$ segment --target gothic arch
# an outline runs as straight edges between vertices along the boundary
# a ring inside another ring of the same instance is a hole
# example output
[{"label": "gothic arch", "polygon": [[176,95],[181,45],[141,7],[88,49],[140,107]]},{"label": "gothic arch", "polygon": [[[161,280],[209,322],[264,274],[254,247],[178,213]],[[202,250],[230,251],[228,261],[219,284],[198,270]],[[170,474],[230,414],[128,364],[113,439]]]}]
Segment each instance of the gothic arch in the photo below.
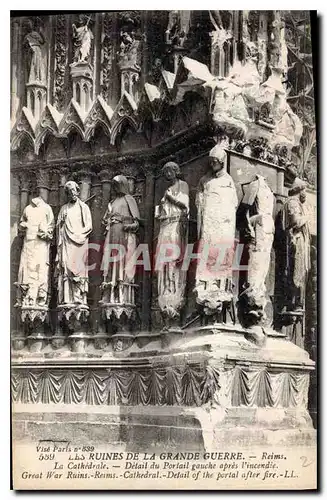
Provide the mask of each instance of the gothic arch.
[{"label": "gothic arch", "polygon": [[11,144],[11,148],[14,152],[15,151],[19,149],[23,143],[29,143],[34,153],[34,139],[29,132],[25,130],[21,130],[21,131],[16,132],[13,136]]},{"label": "gothic arch", "polygon": [[97,118],[93,125],[85,131],[85,140],[88,141],[93,137],[95,136],[96,132],[97,129],[101,129],[104,133],[109,139],[110,141],[111,134],[111,130],[107,123],[103,120],[101,118]]}]

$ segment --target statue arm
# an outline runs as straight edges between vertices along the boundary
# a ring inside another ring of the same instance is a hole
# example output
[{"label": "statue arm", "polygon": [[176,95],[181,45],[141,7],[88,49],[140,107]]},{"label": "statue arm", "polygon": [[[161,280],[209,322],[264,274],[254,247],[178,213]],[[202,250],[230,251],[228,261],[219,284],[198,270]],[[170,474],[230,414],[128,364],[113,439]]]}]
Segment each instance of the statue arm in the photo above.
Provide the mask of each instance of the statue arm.
[{"label": "statue arm", "polygon": [[124,224],[123,227],[124,231],[134,233],[138,231],[139,227],[139,222],[140,216],[138,207],[136,202],[133,196],[129,195],[126,195],[126,199],[129,209],[131,215],[133,219],[133,223]]},{"label": "statue arm", "polygon": [[38,235],[42,240],[51,240],[53,237],[54,225],[55,227],[53,213],[51,207],[49,206],[47,210],[46,217],[46,227],[44,228],[39,228]]}]

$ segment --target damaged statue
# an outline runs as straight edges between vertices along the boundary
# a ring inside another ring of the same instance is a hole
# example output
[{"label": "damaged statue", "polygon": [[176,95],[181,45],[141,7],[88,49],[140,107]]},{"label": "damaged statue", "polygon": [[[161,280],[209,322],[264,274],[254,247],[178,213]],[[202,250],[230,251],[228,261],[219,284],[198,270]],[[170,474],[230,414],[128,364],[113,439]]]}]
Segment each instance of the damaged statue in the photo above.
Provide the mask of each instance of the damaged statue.
[{"label": "damaged statue", "polygon": [[216,145],[209,153],[210,172],[200,179],[196,200],[198,215],[198,227],[199,249],[203,259],[198,262],[196,274],[196,287],[197,301],[203,308],[205,315],[211,315],[220,313],[225,305],[231,304],[233,298],[232,267],[234,252],[235,224],[236,208],[238,203],[235,185],[233,180],[226,170],[225,164],[227,155],[221,145]]},{"label": "damaged statue", "polygon": [[170,184],[168,188],[165,192],[160,204],[157,208],[157,217],[160,222],[160,227],[157,245],[157,255],[162,251],[163,246],[173,244],[181,251],[176,259],[169,262],[164,262],[158,270],[158,301],[162,316],[165,324],[165,328],[169,328],[172,321],[178,319],[181,307],[183,306],[187,272],[182,269],[182,260],[184,252],[188,239],[189,188],[187,183],[180,179],[181,174],[179,166],[173,162],[168,162],[163,166],[162,174]]},{"label": "damaged statue", "polygon": [[[109,203],[102,222],[105,226],[106,235],[105,239],[103,261],[102,260],[103,278],[102,288],[103,294],[100,303],[105,313],[107,319],[113,317],[117,319],[121,318],[122,313],[126,314],[127,318],[131,318],[132,313],[135,309],[135,285],[134,281],[136,268],[133,262],[133,256],[137,245],[136,234],[139,228],[140,215],[138,207],[134,198],[130,193],[128,179],[122,175],[116,175],[112,181],[112,198]],[[118,252],[117,260],[112,258],[113,251]]]},{"label": "damaged statue", "polygon": [[20,260],[18,279],[16,284],[18,289],[17,298],[17,306],[26,307],[47,307],[49,300],[49,296],[50,242],[53,236],[54,222],[54,216],[51,208],[40,196],[32,199],[29,205],[25,208],[20,221],[19,228],[20,233],[24,235],[24,240]]},{"label": "damaged statue", "polygon": [[269,271],[271,250],[274,236],[274,222],[273,218],[274,202],[274,195],[263,176],[257,175],[249,184],[243,185],[244,194],[237,212],[237,227],[240,232],[240,239],[247,247],[248,252],[247,275],[247,279],[244,287],[239,296],[239,308],[244,326],[253,326],[265,320],[266,292],[265,281]]}]

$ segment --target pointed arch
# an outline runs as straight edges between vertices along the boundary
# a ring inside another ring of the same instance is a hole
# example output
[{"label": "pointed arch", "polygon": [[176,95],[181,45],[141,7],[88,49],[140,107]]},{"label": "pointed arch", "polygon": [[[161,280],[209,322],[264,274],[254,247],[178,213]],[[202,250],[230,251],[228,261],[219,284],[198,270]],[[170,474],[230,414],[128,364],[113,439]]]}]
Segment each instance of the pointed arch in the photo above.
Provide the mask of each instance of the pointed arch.
[{"label": "pointed arch", "polygon": [[121,133],[122,129],[126,126],[130,126],[136,133],[138,128],[138,124],[137,121],[132,117],[126,115],[122,117],[118,119],[118,120],[113,127],[111,133],[111,139],[110,143],[114,146],[116,141],[117,135]]},{"label": "pointed arch", "polygon": [[23,142],[27,141],[30,145],[34,153],[34,139],[28,131],[25,130],[17,131],[17,129],[13,135],[11,143],[11,150],[13,151],[17,151],[20,147],[20,146]]},{"label": "pointed arch", "polygon": [[110,139],[111,135],[111,130],[109,126],[105,121],[100,118],[97,118],[95,122],[92,125],[92,126],[87,129],[85,133],[85,140],[89,141],[92,137],[94,137],[97,127],[98,128],[102,129],[105,135]]},{"label": "pointed arch", "polygon": [[61,132],[62,134],[63,135],[67,137],[74,132],[78,134],[83,141],[84,141],[84,133],[82,129],[78,124],[74,123],[68,123],[66,122],[63,127]]}]

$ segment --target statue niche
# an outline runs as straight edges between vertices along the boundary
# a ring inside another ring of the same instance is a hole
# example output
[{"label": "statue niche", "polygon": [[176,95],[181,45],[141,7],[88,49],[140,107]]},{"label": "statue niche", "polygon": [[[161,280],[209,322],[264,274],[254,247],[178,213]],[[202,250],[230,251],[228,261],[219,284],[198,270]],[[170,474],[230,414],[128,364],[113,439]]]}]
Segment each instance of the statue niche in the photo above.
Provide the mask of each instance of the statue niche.
[{"label": "statue niche", "polygon": [[[170,184],[163,196],[160,203],[156,208],[156,217],[160,223],[160,227],[156,252],[158,280],[158,302],[164,323],[165,331],[171,327],[179,328],[179,321],[180,311],[184,303],[185,297],[184,298],[187,273],[182,267],[183,257],[188,240],[189,189],[187,183],[180,179],[181,174],[179,166],[173,162],[168,162],[163,166],[162,174]],[[169,246],[174,254],[176,250],[176,258],[168,262],[160,263],[160,256],[166,255]]]}]

